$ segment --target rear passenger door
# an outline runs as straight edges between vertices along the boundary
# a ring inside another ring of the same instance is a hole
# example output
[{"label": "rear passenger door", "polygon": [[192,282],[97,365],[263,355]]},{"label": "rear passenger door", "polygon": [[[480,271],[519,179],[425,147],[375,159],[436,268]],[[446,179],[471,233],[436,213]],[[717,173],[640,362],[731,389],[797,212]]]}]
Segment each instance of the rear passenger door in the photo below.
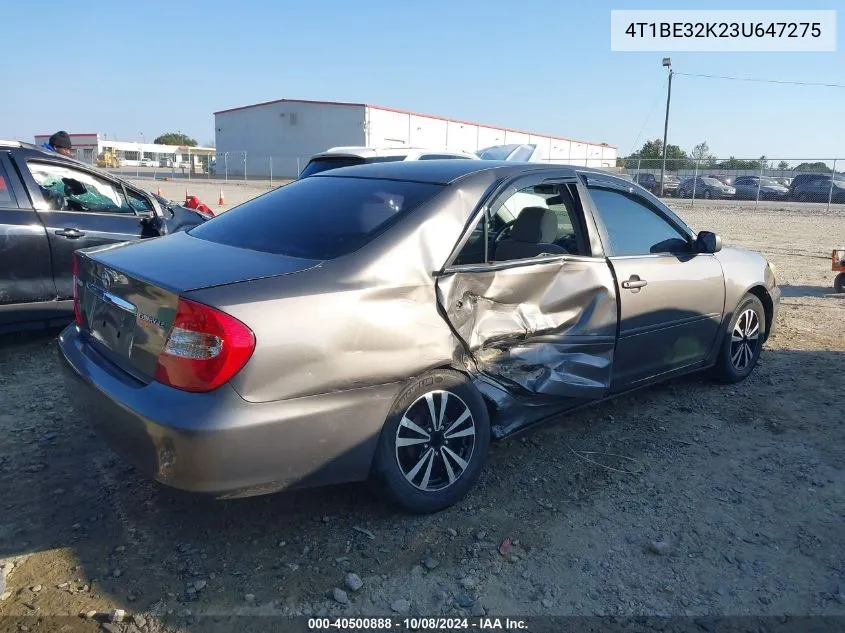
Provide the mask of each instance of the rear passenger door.
[{"label": "rear passenger door", "polygon": [[[436,280],[437,295],[442,313],[481,373],[515,395],[550,397],[562,409],[604,396],[609,388],[617,322],[616,291],[610,268],[601,253],[595,253],[579,200],[579,188],[574,179],[554,178],[555,169],[521,178],[502,187],[476,214],[454,254]],[[570,244],[570,252],[511,259],[495,258],[496,236],[506,233],[509,219],[518,215],[526,207],[544,206],[558,217],[559,234],[555,242]],[[479,247],[471,238],[481,235],[490,238]],[[564,207],[572,209],[571,217]],[[561,204],[564,196],[569,204]]]},{"label": "rear passenger door", "polygon": [[585,174],[597,222],[605,228],[604,248],[615,274],[620,304],[619,338],[615,351],[612,391],[626,390],[673,371],[688,368],[704,362],[717,339],[725,300],[724,276],[721,266],[714,255],[695,252],[693,236],[672,212],[655,200],[649,199],[617,180],[591,174]]},{"label": "rear passenger door", "polygon": [[45,230],[31,206],[26,193],[5,153],[0,152],[0,233],[2,240],[0,251],[0,325],[17,320],[10,315],[12,305],[53,301],[56,297],[56,289],[53,281],[49,246]]},{"label": "rear passenger door", "polygon": [[149,201],[139,194],[125,189],[121,183],[68,163],[39,158],[28,158],[20,167],[26,181],[38,215],[46,231],[52,256],[52,269],[58,299],[69,299],[73,296],[72,255],[75,250],[107,244],[140,239],[144,231],[140,218],[155,214]]}]

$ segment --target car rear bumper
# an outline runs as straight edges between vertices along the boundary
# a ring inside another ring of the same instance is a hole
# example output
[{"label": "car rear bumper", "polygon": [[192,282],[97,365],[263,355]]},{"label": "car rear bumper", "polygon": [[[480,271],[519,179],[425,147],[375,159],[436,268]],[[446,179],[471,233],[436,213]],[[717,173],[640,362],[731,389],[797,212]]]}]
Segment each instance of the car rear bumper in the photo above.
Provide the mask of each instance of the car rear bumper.
[{"label": "car rear bumper", "polygon": [[69,397],[76,412],[90,423],[117,454],[137,468],[143,475],[175,488],[224,496],[250,496],[285,489],[363,480],[367,477],[380,431],[399,386],[391,384],[268,403],[246,403],[229,384],[205,395],[180,391],[155,382],[142,384],[106,360],[88,344],[75,325],[70,325],[61,333],[58,342]]}]

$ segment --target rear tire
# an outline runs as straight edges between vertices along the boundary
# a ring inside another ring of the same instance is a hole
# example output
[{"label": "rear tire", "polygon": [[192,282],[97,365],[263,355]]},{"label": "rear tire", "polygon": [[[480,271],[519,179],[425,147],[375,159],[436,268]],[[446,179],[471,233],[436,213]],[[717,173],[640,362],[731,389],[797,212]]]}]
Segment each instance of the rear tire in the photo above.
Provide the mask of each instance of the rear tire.
[{"label": "rear tire", "polygon": [[440,511],[459,501],[477,482],[488,454],[491,436],[488,411],[482,396],[464,375],[456,371],[443,369],[430,372],[416,379],[402,390],[394,402],[381,433],[376,450],[371,478],[382,497],[394,506],[409,513],[424,514]]},{"label": "rear tire", "polygon": [[726,383],[738,383],[748,377],[758,361],[766,335],[766,316],[762,302],[754,294],[746,294],[737,306],[728,328],[724,333],[719,356],[712,372],[714,379]]},{"label": "rear tire", "polygon": [[841,272],[835,277],[834,282],[834,291],[837,293],[845,293],[845,272]]},{"label": "rear tire", "polygon": [[705,190],[704,195],[703,197],[706,199],[711,199],[712,197],[710,190]]}]

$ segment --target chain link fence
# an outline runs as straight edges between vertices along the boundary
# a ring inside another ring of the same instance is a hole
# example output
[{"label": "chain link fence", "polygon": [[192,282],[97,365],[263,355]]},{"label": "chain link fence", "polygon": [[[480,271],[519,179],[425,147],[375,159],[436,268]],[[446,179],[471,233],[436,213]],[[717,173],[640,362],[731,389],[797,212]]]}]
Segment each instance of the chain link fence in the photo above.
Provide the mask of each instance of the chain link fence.
[{"label": "chain link fence", "polygon": [[276,156],[254,155],[244,151],[191,155],[189,159],[178,162],[170,160],[163,160],[157,165],[123,165],[108,170],[121,176],[138,179],[171,180],[181,179],[190,180],[212,180],[224,182],[251,181],[265,181],[282,183],[296,178],[307,163],[311,156]]},{"label": "chain link fence", "polygon": [[658,196],[689,199],[691,205],[701,199],[742,200],[756,202],[769,201],[823,203],[829,207],[833,205],[845,205],[845,159],[738,159],[734,157],[723,159],[713,157],[672,159],[667,157],[664,173],[662,159],[647,159],[633,157],[616,161],[621,173]]}]

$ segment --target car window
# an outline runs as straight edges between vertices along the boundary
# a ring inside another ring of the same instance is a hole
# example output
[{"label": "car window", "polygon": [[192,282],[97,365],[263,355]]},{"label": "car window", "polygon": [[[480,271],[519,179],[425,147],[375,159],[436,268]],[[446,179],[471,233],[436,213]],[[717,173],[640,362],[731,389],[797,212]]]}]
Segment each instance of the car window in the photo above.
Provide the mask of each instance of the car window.
[{"label": "car window", "polygon": [[502,145],[485,148],[477,152],[477,155],[484,160],[506,160],[510,155],[512,153],[519,148],[519,144],[510,144],[508,145]]},{"label": "car window", "polygon": [[6,207],[15,208],[18,206],[14,195],[11,189],[11,185],[3,166],[0,162],[0,207]]},{"label": "car window", "polygon": [[104,213],[134,214],[134,210],[129,204],[123,194],[123,188],[110,181],[81,170],[58,164],[29,161],[27,165],[45,200],[51,210],[62,211],[78,211]]},{"label": "car window", "polygon": [[402,181],[335,177],[328,175],[302,179],[253,199],[191,230],[189,234],[198,238],[246,249],[307,259],[323,260],[336,258],[359,249],[391,226],[442,191],[443,185]]},{"label": "car window", "polygon": [[135,212],[141,214],[149,214],[154,212],[150,202],[146,197],[127,188],[126,191],[127,198],[130,205]]},{"label": "car window", "polygon": [[[587,242],[578,238],[578,220],[580,209],[577,205],[577,191],[565,184],[538,184],[522,187],[517,190],[509,189],[488,205],[488,214],[479,220],[454,262],[457,265],[485,263],[484,235],[484,222],[488,223],[487,261],[493,261],[496,250],[498,236],[505,240],[510,239],[511,228],[526,208],[537,208],[547,209],[555,216],[556,232],[537,244],[554,244],[561,249],[548,249],[551,254],[566,254],[583,255],[581,245]],[[511,259],[526,259],[522,255],[504,258],[495,256],[495,262],[507,261]]]},{"label": "car window", "polygon": [[365,162],[363,158],[351,156],[335,156],[331,157],[324,157],[313,159],[307,164],[298,177],[303,178],[332,169],[363,164]]},{"label": "car window", "polygon": [[369,157],[364,160],[365,163],[374,163],[393,162],[404,161],[407,157],[406,153],[401,155],[383,156],[379,156]]},{"label": "car window", "polygon": [[642,198],[622,191],[595,186],[590,186],[589,191],[598,212],[605,225],[610,243],[607,248],[609,256],[631,256],[680,251],[688,243],[686,237],[666,220]]},{"label": "car window", "polygon": [[418,160],[431,160],[454,159],[462,159],[466,160],[469,157],[457,155],[441,154],[427,154],[425,155],[421,155]]}]

